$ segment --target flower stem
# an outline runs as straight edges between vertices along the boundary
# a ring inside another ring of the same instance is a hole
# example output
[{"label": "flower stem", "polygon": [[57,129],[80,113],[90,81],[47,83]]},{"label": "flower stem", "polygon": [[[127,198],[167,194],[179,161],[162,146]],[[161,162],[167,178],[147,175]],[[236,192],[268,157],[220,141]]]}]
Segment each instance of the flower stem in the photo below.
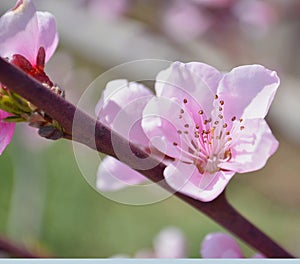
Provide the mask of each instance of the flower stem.
[{"label": "flower stem", "polygon": [[7,253],[8,255],[12,257],[23,258],[44,258],[47,256],[42,256],[35,254],[31,252],[25,248],[17,245],[5,238],[1,237],[0,238],[0,251]]},{"label": "flower stem", "polygon": [[[135,167],[137,161],[126,154],[129,144],[133,153],[138,157],[148,157],[149,165],[153,164],[152,169],[138,171],[151,180],[159,184],[166,189],[172,191],[164,180],[163,171],[166,165],[158,162],[153,158],[147,156],[149,155],[109,129],[89,116],[61,97],[57,95],[26,74],[3,59],[0,58],[0,82],[7,86],[11,90],[22,96],[40,109],[44,110],[48,115],[57,121],[63,128],[66,135],[65,138],[77,141],[100,152],[116,157],[112,142],[112,136],[114,140],[114,145],[118,145],[118,159],[130,166]],[[212,202],[206,203],[198,201],[179,193],[175,193],[175,195],[201,212],[204,213],[222,226],[230,231],[246,242],[251,246],[268,257],[292,258],[293,256],[287,252],[248,221],[233,208],[227,201],[224,193]]]},{"label": "flower stem", "polygon": [[202,203],[186,196],[181,194],[177,194],[177,196],[198,210],[204,213],[226,229],[231,232],[251,246],[269,258],[294,258],[292,255],[282,248],[256,227],[241,215],[236,209],[231,206],[226,198],[225,191],[221,195],[211,202],[207,203]]}]

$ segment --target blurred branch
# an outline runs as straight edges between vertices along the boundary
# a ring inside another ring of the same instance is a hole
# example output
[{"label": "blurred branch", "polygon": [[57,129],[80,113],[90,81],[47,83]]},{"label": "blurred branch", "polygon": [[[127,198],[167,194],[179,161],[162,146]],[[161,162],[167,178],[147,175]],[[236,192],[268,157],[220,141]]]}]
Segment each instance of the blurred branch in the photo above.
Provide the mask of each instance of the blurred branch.
[{"label": "blurred branch", "polygon": [[[137,167],[137,161],[130,159],[127,154],[118,153],[118,157],[116,157],[111,140],[114,136],[114,144],[118,144],[119,150],[127,150],[129,142],[89,116],[63,98],[58,96],[38,82],[33,79],[20,70],[1,58],[0,61],[0,81],[10,89],[28,100],[40,109],[42,109],[50,116],[61,124],[67,134],[66,138],[74,140],[98,151],[113,156],[121,160],[130,166]],[[179,193],[175,193],[175,195],[201,212],[205,214],[249,244],[251,246],[268,257],[292,258],[293,256],[286,251],[248,221],[235,210],[228,202],[224,193],[210,203],[204,203]],[[144,170],[139,172],[151,180],[158,183],[164,188],[171,191],[170,187],[163,180],[163,172],[165,168],[165,164],[158,162],[136,146],[131,144],[131,148],[134,154],[139,157],[147,157],[149,161],[149,165],[153,164],[152,169]],[[76,118],[76,126],[73,127],[74,117]]]},{"label": "blurred branch", "polygon": [[0,238],[0,251],[7,253],[8,255],[12,257],[23,258],[45,258],[48,256],[41,256],[32,252],[21,246],[17,245],[5,238],[1,237]]}]

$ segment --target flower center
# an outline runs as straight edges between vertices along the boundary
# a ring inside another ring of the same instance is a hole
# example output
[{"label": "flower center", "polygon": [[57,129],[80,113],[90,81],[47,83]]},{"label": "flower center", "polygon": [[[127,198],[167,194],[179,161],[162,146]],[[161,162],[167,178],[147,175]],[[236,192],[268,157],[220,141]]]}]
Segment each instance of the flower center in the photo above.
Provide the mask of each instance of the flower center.
[{"label": "flower center", "polygon": [[[235,123],[239,123],[240,129],[241,131],[245,128],[240,124],[244,121],[241,119],[238,120],[234,115],[230,120],[225,121],[224,118],[223,110],[225,102],[216,95],[215,94],[214,108],[210,117],[201,109],[194,113],[187,113],[192,107],[185,107],[180,110],[179,118],[182,122],[182,128],[178,129],[177,133],[179,134],[181,143],[179,146],[178,142],[173,142],[173,145],[181,148],[182,154],[188,157],[195,165],[201,174],[206,173],[213,174],[222,169],[218,166],[222,163],[229,161],[231,158],[231,151],[230,146],[232,142],[232,138],[231,136],[236,127]],[[185,106],[189,103],[187,99],[182,100]]]},{"label": "flower center", "polygon": [[40,47],[36,58],[36,65],[32,65],[25,57],[19,54],[17,54],[13,55],[12,59],[10,62],[14,65],[21,69],[28,74],[43,84],[48,86],[51,87],[54,85],[46,74],[44,70],[45,62],[45,49],[42,47]]}]

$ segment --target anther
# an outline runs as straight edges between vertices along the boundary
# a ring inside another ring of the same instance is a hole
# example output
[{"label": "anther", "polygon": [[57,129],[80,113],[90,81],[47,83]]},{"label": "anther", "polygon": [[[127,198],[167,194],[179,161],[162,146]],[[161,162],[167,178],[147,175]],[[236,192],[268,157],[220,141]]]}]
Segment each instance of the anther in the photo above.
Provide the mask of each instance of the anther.
[{"label": "anther", "polygon": [[173,145],[176,146],[179,144],[177,142],[173,142]]},{"label": "anther", "polygon": [[188,131],[184,131],[184,134],[188,134],[189,132]]},{"label": "anther", "polygon": [[241,131],[245,129],[245,126],[241,126],[240,129]]},{"label": "anther", "polygon": [[184,126],[185,128],[189,128],[189,124],[185,124]]},{"label": "anther", "polygon": [[180,130],[177,131],[178,134],[182,134],[182,131]]},{"label": "anther", "polygon": [[199,110],[198,113],[200,115],[202,115],[204,113],[203,110]]},{"label": "anther", "polygon": [[241,118],[238,120],[241,122],[243,122],[243,119]]},{"label": "anther", "polygon": [[224,100],[220,100],[220,105],[224,105]]},{"label": "anther", "polygon": [[215,99],[217,100],[219,98],[218,95],[215,95]]},{"label": "anther", "polygon": [[184,112],[183,108],[182,110],[181,108],[180,113],[183,114]]},{"label": "anther", "polygon": [[214,124],[217,125],[219,124],[219,121],[215,121]]},{"label": "anther", "polygon": [[236,119],[236,117],[234,115],[231,120],[233,123]]},{"label": "anther", "polygon": [[199,125],[197,123],[195,127],[197,129],[199,129]]},{"label": "anther", "polygon": [[184,104],[187,104],[188,100],[185,98],[183,101]]},{"label": "anther", "polygon": [[223,109],[220,105],[219,107],[219,111],[222,111]]},{"label": "anther", "polygon": [[218,117],[221,119],[223,119],[223,115],[219,114]]},{"label": "anther", "polygon": [[227,128],[227,124],[226,122],[223,126],[223,128]]}]

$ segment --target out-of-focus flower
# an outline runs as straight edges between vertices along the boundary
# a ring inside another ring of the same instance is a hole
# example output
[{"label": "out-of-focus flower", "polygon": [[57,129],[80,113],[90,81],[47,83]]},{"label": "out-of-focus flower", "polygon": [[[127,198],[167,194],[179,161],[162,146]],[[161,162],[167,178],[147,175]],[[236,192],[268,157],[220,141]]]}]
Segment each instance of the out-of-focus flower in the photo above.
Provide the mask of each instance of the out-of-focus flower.
[{"label": "out-of-focus flower", "polygon": [[186,64],[175,62],[167,70],[160,72],[156,79],[156,84],[155,88],[157,96],[151,99],[147,104],[143,112],[142,126],[151,143],[161,152],[175,160],[167,166],[164,172],[165,180],[172,188],[201,201],[210,201],[216,198],[224,189],[229,181],[236,172],[243,173],[257,170],[263,167],[268,159],[278,147],[278,143],[264,119],[279,85],[279,79],[276,73],[258,65],[251,65],[234,68],[231,72],[223,74],[211,66],[201,63],[190,63]]},{"label": "out-of-focus flower", "polygon": [[174,2],[170,7],[168,7],[163,17],[163,24],[165,33],[169,35],[178,41],[185,41],[190,39],[194,39],[200,36],[206,32],[210,28],[212,24],[212,20],[209,14],[202,11],[195,3],[187,1],[179,1]]},{"label": "out-of-focus flower", "polygon": [[238,31],[243,30],[247,32],[251,29],[254,36],[265,31],[275,24],[278,19],[277,9],[272,3],[259,0],[195,0],[185,1],[177,0],[171,2],[165,9],[163,20],[163,22],[165,33],[178,41],[182,41],[191,40],[201,36],[205,33],[211,35],[226,34],[230,35],[233,30]]},{"label": "out-of-focus flower", "polygon": [[[186,239],[182,231],[176,227],[171,226],[161,230],[159,234],[154,238],[153,245],[153,249],[143,249],[138,251],[134,256],[134,258],[187,258],[186,246],[187,244]],[[127,258],[130,256],[121,254],[123,255],[115,255],[111,257],[115,258]]]},{"label": "out-of-focus flower", "polygon": [[[14,7],[3,15],[0,19],[0,56],[7,59],[11,63],[18,67],[45,85],[51,88],[53,84],[44,71],[44,65],[50,58],[56,49],[58,42],[58,37],[54,17],[49,13],[36,11],[35,7],[31,0],[19,0]],[[1,132],[0,143],[2,147],[0,153],[5,148],[10,141],[13,133],[14,128],[14,124],[8,124],[2,120],[8,117],[3,112],[0,116],[1,124],[0,130]],[[1,85],[0,90],[0,96],[1,100],[9,100],[16,97],[9,92],[9,87]],[[26,105],[25,101],[22,101],[22,110],[29,113],[30,111],[29,105]],[[12,112],[5,108],[4,110],[16,115],[20,114],[23,111],[16,110],[12,108]]]},{"label": "out-of-focus flower", "polygon": [[[149,145],[149,141],[144,132],[141,126],[142,111],[147,103],[154,95],[146,87],[141,84],[125,81],[127,80],[116,80],[108,83],[96,108],[96,114],[99,120],[113,129],[124,137],[128,139],[132,142],[141,146],[146,150]],[[127,186],[137,184],[145,181],[144,176],[114,158],[107,156],[101,163],[98,170],[97,184],[97,188],[102,191],[113,191],[118,190]]]},{"label": "out-of-focus flower", "polygon": [[128,10],[130,6],[130,0],[113,0],[115,1],[107,0],[87,0],[89,1],[85,1],[85,5],[90,13],[98,17],[100,17],[111,20],[112,19],[116,19],[123,16]]},{"label": "out-of-focus flower", "polygon": [[[205,258],[243,258],[244,256],[239,245],[238,244],[230,235],[224,233],[218,232],[220,233],[212,233],[207,235],[204,239],[202,243],[200,252],[202,257]],[[265,258],[264,254],[259,253],[255,253],[252,257],[253,258]]]},{"label": "out-of-focus flower", "polygon": [[[134,143],[142,146],[146,151],[150,144],[160,152],[171,158],[164,172],[165,181],[175,190],[202,201],[210,201],[216,198],[223,190],[236,172],[242,173],[257,170],[263,167],[268,159],[278,147],[278,143],[264,119],[279,85],[279,79],[276,73],[258,65],[243,66],[235,68],[230,72],[223,74],[212,67],[202,63],[191,63],[185,64],[176,61],[166,70],[160,72],[157,77],[155,86],[156,94],[155,98],[144,86],[120,81],[111,82],[106,89],[96,109],[100,120]],[[100,165],[97,179],[97,187],[101,190],[116,190],[122,188],[128,184],[136,184],[143,181],[144,177],[123,164],[112,158],[108,157]]]},{"label": "out-of-focus flower", "polygon": [[15,124],[13,123],[4,122],[3,119],[9,116],[9,114],[1,110],[0,111],[0,155],[2,154],[4,150],[10,142],[12,138],[14,132]]}]

